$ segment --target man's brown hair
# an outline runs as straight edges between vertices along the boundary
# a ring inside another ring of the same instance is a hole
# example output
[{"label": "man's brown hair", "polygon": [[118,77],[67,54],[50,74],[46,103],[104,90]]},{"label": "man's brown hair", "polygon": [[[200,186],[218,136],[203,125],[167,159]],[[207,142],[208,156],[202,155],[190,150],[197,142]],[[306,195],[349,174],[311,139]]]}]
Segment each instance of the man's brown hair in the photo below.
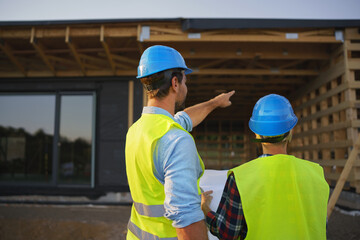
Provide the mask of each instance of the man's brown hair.
[{"label": "man's brown hair", "polygon": [[183,78],[182,72],[182,69],[178,68],[174,69],[171,69],[159,72],[146,77],[140,79],[146,91],[150,98],[158,98],[160,99],[168,95],[171,84],[171,81],[173,77],[177,77],[179,83],[181,83]]}]

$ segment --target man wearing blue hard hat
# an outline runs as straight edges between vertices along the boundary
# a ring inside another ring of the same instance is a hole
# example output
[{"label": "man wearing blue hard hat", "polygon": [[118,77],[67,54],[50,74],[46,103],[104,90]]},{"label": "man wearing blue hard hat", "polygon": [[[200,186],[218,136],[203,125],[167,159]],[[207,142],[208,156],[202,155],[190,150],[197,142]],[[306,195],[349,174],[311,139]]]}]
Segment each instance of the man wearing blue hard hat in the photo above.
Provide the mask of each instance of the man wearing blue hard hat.
[{"label": "man wearing blue hard hat", "polygon": [[292,136],[292,131],[298,120],[293,111],[291,104],[285,97],[274,94],[270,94],[259,99],[254,108],[249,123],[249,127],[255,134],[254,142],[261,142],[263,154],[256,159],[228,171],[228,177],[217,212],[213,212],[208,208],[211,200],[211,191],[205,192],[202,196],[202,208],[206,217],[206,221],[211,233],[221,239],[252,239],[261,240],[265,239],[292,240],[326,240],[326,227],[327,205],[329,194],[329,187],[325,179],[322,167],[315,163],[297,158],[287,154],[287,148]]},{"label": "man wearing blue hard hat", "polygon": [[127,239],[192,239],[200,240],[207,239],[207,231],[204,219],[204,215],[201,209],[201,192],[199,186],[199,180],[204,170],[204,165],[198,153],[193,139],[189,132],[197,125],[212,111],[218,107],[227,107],[231,105],[230,98],[235,91],[220,95],[210,100],[182,110],[184,106],[187,93],[186,74],[193,72],[186,65],[184,60],[180,53],[172,48],[158,45],[147,48],[142,55],[139,64],[137,77],[142,83],[148,94],[148,104],[143,110],[142,117],[130,127],[126,139],[126,169],[128,181],[133,201],[130,220],[128,226]]}]

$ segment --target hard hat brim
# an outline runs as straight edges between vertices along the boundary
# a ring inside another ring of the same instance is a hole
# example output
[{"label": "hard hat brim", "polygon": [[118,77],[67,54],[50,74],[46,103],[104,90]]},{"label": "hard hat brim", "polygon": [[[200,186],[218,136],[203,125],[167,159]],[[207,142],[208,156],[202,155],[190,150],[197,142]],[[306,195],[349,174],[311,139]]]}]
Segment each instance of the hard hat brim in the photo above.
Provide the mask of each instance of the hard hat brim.
[{"label": "hard hat brim", "polygon": [[[138,75],[136,78],[138,79],[150,76],[156,73],[158,73],[169,69],[163,69],[161,70],[149,73],[145,75]],[[193,72],[193,70],[189,68],[181,68],[185,70],[185,75],[189,74]]]}]

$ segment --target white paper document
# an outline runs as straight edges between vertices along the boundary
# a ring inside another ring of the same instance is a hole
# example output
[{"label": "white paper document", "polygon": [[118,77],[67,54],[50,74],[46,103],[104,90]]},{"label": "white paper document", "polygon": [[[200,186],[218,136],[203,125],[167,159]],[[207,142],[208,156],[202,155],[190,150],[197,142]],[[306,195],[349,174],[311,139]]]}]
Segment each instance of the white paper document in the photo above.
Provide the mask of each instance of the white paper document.
[{"label": "white paper document", "polygon": [[[221,198],[227,178],[227,174],[228,170],[205,170],[203,176],[201,177],[199,185],[203,191],[206,191],[213,190],[212,194],[213,198],[210,204],[210,208],[211,210],[216,212],[217,209],[220,202]],[[208,231],[209,240],[215,240],[218,239],[214,236],[209,232]]]}]

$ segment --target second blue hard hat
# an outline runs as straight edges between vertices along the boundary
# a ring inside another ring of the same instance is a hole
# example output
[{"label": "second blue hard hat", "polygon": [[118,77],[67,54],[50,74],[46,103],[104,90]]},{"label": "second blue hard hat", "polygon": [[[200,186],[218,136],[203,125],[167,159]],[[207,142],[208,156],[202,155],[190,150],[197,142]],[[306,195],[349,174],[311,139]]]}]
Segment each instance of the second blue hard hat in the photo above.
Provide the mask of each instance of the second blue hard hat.
[{"label": "second blue hard hat", "polygon": [[275,94],[271,94],[263,97],[259,99],[254,107],[249,123],[249,128],[255,133],[264,136],[277,136],[285,133],[291,130],[296,124],[298,120],[296,116],[293,111],[292,107],[290,103],[285,97]]},{"label": "second blue hard hat", "polygon": [[137,78],[143,78],[162,71],[175,68],[180,68],[185,70],[185,74],[189,74],[193,71],[187,67],[185,63],[184,59],[180,53],[176,50],[170,47],[160,45],[156,45],[148,48],[144,51],[141,57],[138,68],[138,74]]}]

